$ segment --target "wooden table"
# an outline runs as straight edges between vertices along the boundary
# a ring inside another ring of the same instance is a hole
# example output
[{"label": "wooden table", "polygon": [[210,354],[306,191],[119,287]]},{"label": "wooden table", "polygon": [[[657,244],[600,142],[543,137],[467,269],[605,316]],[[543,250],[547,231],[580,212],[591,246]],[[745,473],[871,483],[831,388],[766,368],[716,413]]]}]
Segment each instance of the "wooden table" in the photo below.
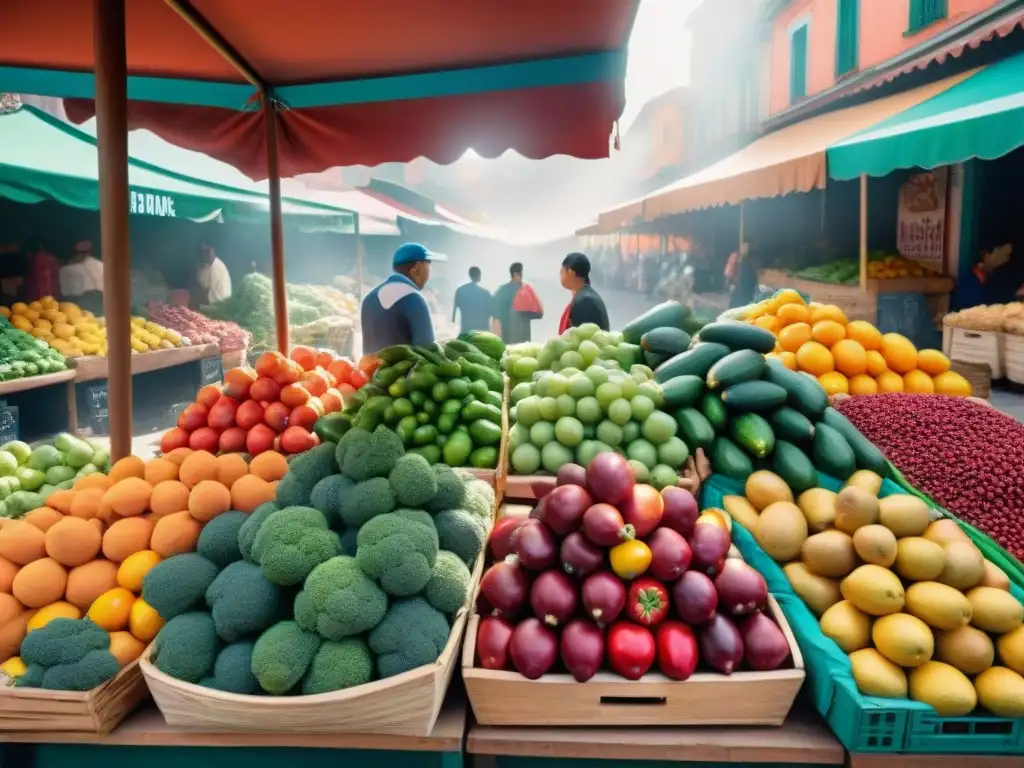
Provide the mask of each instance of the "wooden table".
[{"label": "wooden table", "polygon": [[75,369],[70,368],[62,371],[0,382],[0,397],[16,393],[64,383],[71,382],[75,379],[76,373]]},{"label": "wooden table", "polygon": [[[132,376],[220,356],[219,344],[207,344],[152,351],[132,355]],[[76,371],[75,381],[79,383],[108,378],[108,358],[91,356],[89,357],[73,358]]]}]

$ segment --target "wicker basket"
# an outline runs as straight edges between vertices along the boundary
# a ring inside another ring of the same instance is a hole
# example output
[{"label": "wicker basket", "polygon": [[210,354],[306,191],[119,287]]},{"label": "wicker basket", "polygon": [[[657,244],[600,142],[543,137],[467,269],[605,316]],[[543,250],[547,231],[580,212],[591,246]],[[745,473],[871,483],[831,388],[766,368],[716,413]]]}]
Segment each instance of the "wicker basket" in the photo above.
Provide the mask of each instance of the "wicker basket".
[{"label": "wicker basket", "polygon": [[971,385],[973,397],[988,399],[991,393],[991,387],[992,375],[990,366],[986,363],[966,362],[953,359],[951,363],[951,370],[963,376]]},{"label": "wicker basket", "polygon": [[1008,380],[1017,384],[1024,384],[1024,336],[1007,333],[1003,333],[1004,349],[1005,375]]}]

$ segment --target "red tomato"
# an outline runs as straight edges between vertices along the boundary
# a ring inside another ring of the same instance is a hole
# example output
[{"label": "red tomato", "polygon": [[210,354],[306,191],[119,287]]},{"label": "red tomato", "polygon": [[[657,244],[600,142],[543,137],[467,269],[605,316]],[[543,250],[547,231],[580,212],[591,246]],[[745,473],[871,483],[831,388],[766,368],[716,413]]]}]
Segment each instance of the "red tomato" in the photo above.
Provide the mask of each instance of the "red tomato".
[{"label": "red tomato", "polygon": [[179,427],[176,427],[169,430],[161,437],[160,451],[165,454],[178,448],[188,447],[189,443],[189,434],[186,430]]},{"label": "red tomato", "polygon": [[227,429],[221,434],[219,442],[219,449],[221,453],[242,453],[246,451],[247,433],[245,429],[235,426]]},{"label": "red tomato", "polygon": [[281,433],[287,428],[291,411],[287,405],[279,402],[270,404],[264,413],[264,422],[277,433]]},{"label": "red tomato", "polygon": [[339,382],[343,382],[347,381],[355,367],[351,360],[343,357],[337,359],[328,366],[329,373],[335,377]]},{"label": "red tomato", "polygon": [[212,408],[221,397],[221,388],[215,385],[208,385],[201,388],[197,394],[195,402],[203,406],[208,409]]},{"label": "red tomato", "polygon": [[258,424],[263,423],[264,419],[264,406],[255,400],[249,400],[239,406],[238,410],[235,414],[235,423],[241,428],[245,430],[251,429]]},{"label": "red tomato", "polygon": [[296,427],[311,430],[319,417],[314,409],[309,405],[302,405],[292,410],[289,419],[289,430]]},{"label": "red tomato", "polygon": [[292,454],[301,453],[314,447],[315,443],[312,434],[307,430],[299,426],[290,426],[281,434],[280,441],[281,448],[285,453]]},{"label": "red tomato", "polygon": [[265,424],[258,424],[250,429],[246,437],[246,452],[253,456],[273,449],[276,436],[273,430]]},{"label": "red tomato", "polygon": [[316,364],[317,351],[311,347],[302,345],[298,345],[292,348],[290,355],[290,359],[302,367],[303,371],[311,371]]},{"label": "red tomato", "polygon": [[236,414],[239,408],[239,403],[231,397],[223,396],[211,409],[208,415],[208,425],[213,428],[218,429],[226,429],[235,425],[236,421]]},{"label": "red tomato", "polygon": [[652,667],[656,654],[654,637],[648,629],[631,622],[621,621],[610,626],[607,634],[606,645],[609,664],[615,672],[630,680],[638,680]]},{"label": "red tomato", "polygon": [[203,427],[191,433],[189,441],[189,447],[194,450],[204,450],[216,455],[219,448],[220,431],[209,427]]},{"label": "red tomato", "polygon": [[369,354],[362,357],[359,362],[358,369],[367,375],[367,377],[371,376],[380,366],[382,362],[376,354]]},{"label": "red tomato", "polygon": [[285,361],[281,368],[279,368],[272,378],[282,387],[298,382],[301,378],[303,372],[303,368],[293,361]]},{"label": "red tomato", "polygon": [[258,376],[272,378],[277,372],[286,362],[286,358],[277,351],[268,351],[261,354],[257,359],[254,366]]},{"label": "red tomato", "polygon": [[656,634],[657,660],[659,670],[668,677],[680,681],[685,680],[692,675],[699,661],[699,653],[697,639],[691,627],[679,621],[672,620],[666,622],[659,627]]},{"label": "red tomato", "polygon": [[318,348],[316,356],[316,366],[327,370],[337,357],[332,350],[324,348]]},{"label": "red tomato", "polygon": [[315,370],[306,373],[302,378],[301,383],[304,387],[312,396],[317,397],[325,393],[330,385],[328,377],[326,373]]},{"label": "red tomato", "polygon": [[626,615],[634,621],[645,626],[654,626],[661,623],[667,616],[670,604],[670,599],[668,591],[664,584],[652,578],[643,577],[635,579],[629,586],[626,607]]},{"label": "red tomato", "polygon": [[369,380],[369,375],[361,370],[356,370],[349,376],[348,381],[349,385],[355,390],[358,390],[367,384]]},{"label": "red tomato", "polygon": [[332,413],[341,410],[342,406],[342,395],[337,389],[329,388],[320,398],[325,413]]},{"label": "red tomato", "polygon": [[282,388],[280,395],[280,401],[291,410],[307,403],[310,398],[310,392],[300,383],[294,383]]},{"label": "red tomato", "polygon": [[343,403],[353,395],[358,390],[350,384],[346,382],[338,385],[337,390],[341,396]]},{"label": "red tomato", "polygon": [[187,406],[177,419],[177,426],[189,432],[207,426],[208,410],[206,407],[198,403],[194,403]]},{"label": "red tomato", "polygon": [[258,378],[255,370],[248,367],[239,367],[225,372],[225,384],[223,389],[224,393],[240,401],[248,399],[251,386]]},{"label": "red tomato", "polygon": [[278,400],[281,389],[281,387],[277,382],[270,378],[264,377],[259,377],[252,385],[249,392],[251,399],[258,401],[263,401],[272,402]]}]

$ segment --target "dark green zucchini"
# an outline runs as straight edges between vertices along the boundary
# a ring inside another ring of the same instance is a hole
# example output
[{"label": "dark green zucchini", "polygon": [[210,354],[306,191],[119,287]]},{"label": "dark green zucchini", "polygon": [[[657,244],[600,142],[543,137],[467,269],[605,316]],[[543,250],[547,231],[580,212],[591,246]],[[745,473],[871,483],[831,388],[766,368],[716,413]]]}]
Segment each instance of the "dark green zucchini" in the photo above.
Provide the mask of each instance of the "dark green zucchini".
[{"label": "dark green zucchini", "polygon": [[788,406],[783,406],[769,413],[767,417],[778,438],[797,443],[809,442],[813,438],[814,432],[814,426],[808,418],[795,409]]},{"label": "dark green zucchini", "polygon": [[715,438],[715,429],[697,409],[690,407],[679,409],[675,414],[675,418],[680,429],[680,436],[693,453],[698,447],[708,451]]},{"label": "dark green zucchini", "polygon": [[659,327],[645,333],[641,339],[640,346],[646,351],[661,354],[667,358],[686,351],[691,341],[690,335],[682,329],[673,327]]},{"label": "dark green zucchini", "polygon": [[888,474],[888,463],[883,453],[869,440],[844,416],[833,408],[827,407],[822,418],[822,422],[839,432],[846,440],[854,454],[857,468],[871,470],[883,478]]},{"label": "dark green zucchini", "polygon": [[728,412],[721,400],[719,393],[708,392],[701,399],[699,403],[699,409],[706,419],[710,422],[717,432],[721,432],[725,431],[728,421]]},{"label": "dark green zucchini", "polygon": [[758,413],[743,413],[731,419],[729,426],[731,436],[736,443],[745,449],[756,458],[763,458],[772,453],[775,445],[775,435],[768,421]]},{"label": "dark green zucchini", "polygon": [[850,445],[840,432],[827,424],[820,422],[815,425],[815,433],[812,444],[811,458],[818,470],[841,481],[845,481],[856,469],[856,460],[854,452]]},{"label": "dark green zucchini", "polygon": [[719,343],[729,347],[733,350],[749,349],[764,354],[772,351],[776,345],[776,337],[771,332],[757,326],[745,322],[722,320],[707,325],[702,328],[699,334],[701,341]]},{"label": "dark green zucchini", "polygon": [[724,345],[713,343],[699,343],[682,353],[674,356],[660,366],[655,371],[655,381],[662,384],[675,377],[685,375],[692,375],[704,378],[713,364],[730,353],[730,349]]},{"label": "dark green zucchini", "polygon": [[739,412],[761,412],[773,410],[785,403],[787,398],[787,391],[780,386],[766,381],[748,381],[736,384],[723,391],[721,397],[722,401],[730,411]]},{"label": "dark green zucchini", "polygon": [[814,465],[806,453],[797,446],[787,441],[781,439],[776,441],[775,447],[772,455],[772,471],[784,480],[796,496],[818,485],[818,476]]},{"label": "dark green zucchini", "polygon": [[716,436],[708,453],[708,457],[714,472],[721,474],[744,483],[754,469],[752,460],[741,448],[728,438],[723,435]]},{"label": "dark green zucchini", "polygon": [[656,328],[666,327],[682,329],[684,323],[690,314],[689,308],[676,301],[670,300],[651,308],[625,325],[622,330],[623,341],[633,344],[639,344],[644,334]]},{"label": "dark green zucchini", "polygon": [[660,386],[663,399],[663,406],[667,409],[673,409],[693,405],[700,397],[704,390],[704,381],[700,376],[684,375],[669,380]]},{"label": "dark green zucchini", "polygon": [[743,349],[732,353],[717,361],[709,370],[706,379],[708,389],[724,389],[742,382],[759,380],[763,375],[765,367],[765,358],[761,353],[747,349]]},{"label": "dark green zucchini", "polygon": [[792,407],[814,421],[820,420],[828,404],[828,396],[817,380],[812,376],[790,370],[780,361],[772,359],[767,361],[764,375],[764,379],[785,389],[787,393],[787,403]]}]

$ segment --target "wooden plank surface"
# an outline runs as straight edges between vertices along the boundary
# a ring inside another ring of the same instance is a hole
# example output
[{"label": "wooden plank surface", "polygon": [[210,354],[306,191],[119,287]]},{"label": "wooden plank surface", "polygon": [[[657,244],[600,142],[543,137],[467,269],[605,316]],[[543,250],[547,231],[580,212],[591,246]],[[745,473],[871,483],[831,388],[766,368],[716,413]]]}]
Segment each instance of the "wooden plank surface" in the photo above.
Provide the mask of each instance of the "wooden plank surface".
[{"label": "wooden plank surface", "polygon": [[[937,275],[917,278],[913,277],[880,279],[872,278],[867,280],[867,292],[871,294],[903,293],[946,294],[950,293],[954,286],[954,279]],[[852,297],[861,293],[859,284],[836,284],[800,279],[781,270],[766,269],[759,272],[759,282],[770,287],[783,288],[790,287],[808,294],[815,300],[816,295],[848,295]]]},{"label": "wooden plank surface", "polygon": [[469,754],[504,756],[599,760],[638,760],[723,763],[756,763],[844,765],[846,757],[845,750],[819,717],[797,704],[782,727],[755,728],[743,727],[651,728],[647,727],[613,728],[606,724],[596,728],[539,728],[487,727],[472,723],[468,732],[466,749]]},{"label": "wooden plank surface", "polygon": [[881,754],[860,753],[848,755],[848,768],[965,768],[965,766],[977,766],[977,768],[1021,768],[1024,764],[1024,756],[974,755],[939,755]]},{"label": "wooden plank surface", "polygon": [[47,374],[26,377],[18,379],[0,382],[0,397],[19,392],[27,391],[63,383],[75,379],[77,373],[72,367],[65,370]]},{"label": "wooden plank surface", "polygon": [[85,744],[111,746],[262,747],[321,748],[335,749],[435,752],[457,752],[461,750],[466,728],[466,701],[461,691],[452,691],[441,711],[431,734],[425,737],[372,734],[335,733],[331,734],[238,732],[234,733],[207,733],[169,726],[156,708],[150,705],[131,715],[117,728],[107,735],[75,733],[30,733],[16,732],[0,733],[0,742]]},{"label": "wooden plank surface", "polygon": [[[165,350],[158,350],[132,355],[132,376],[198,361],[207,358],[220,357],[220,352],[218,344],[206,344]],[[108,359],[103,357],[81,357],[74,359],[76,373],[75,381],[82,382],[108,378]]]}]

